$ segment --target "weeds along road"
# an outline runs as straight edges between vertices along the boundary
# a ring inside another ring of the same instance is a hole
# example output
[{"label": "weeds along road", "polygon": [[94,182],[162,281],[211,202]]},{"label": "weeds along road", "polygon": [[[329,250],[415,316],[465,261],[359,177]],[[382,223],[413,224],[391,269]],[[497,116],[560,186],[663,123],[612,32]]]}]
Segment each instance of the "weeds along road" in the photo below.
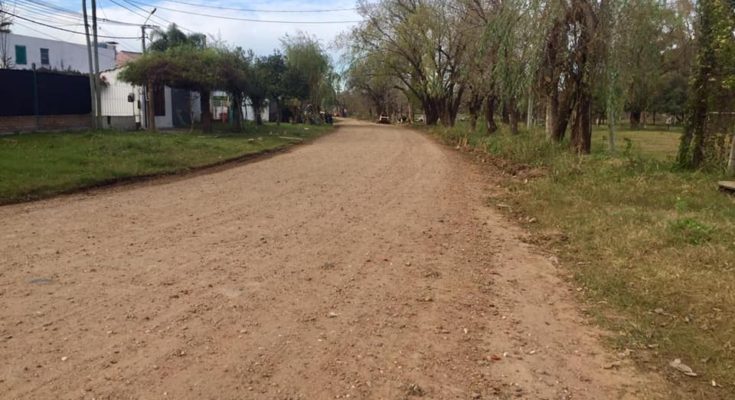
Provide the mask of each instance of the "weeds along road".
[{"label": "weeds along road", "polygon": [[489,180],[460,154],[408,129],[347,121],[335,133],[276,157],[200,176],[151,182],[0,208],[0,391],[2,399],[401,399],[414,396],[433,399],[587,399],[652,398],[661,386],[657,377],[641,376],[627,363],[600,346],[600,332],[584,323],[566,285],[547,258],[520,240],[524,233],[485,205]]}]

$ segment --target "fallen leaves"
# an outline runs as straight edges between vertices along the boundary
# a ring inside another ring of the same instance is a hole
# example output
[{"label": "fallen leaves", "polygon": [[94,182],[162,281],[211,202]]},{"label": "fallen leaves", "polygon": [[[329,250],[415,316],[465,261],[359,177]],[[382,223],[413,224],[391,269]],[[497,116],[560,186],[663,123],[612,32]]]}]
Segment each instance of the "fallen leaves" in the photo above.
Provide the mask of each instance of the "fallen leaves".
[{"label": "fallen leaves", "polygon": [[670,366],[675,369],[681,372],[685,375],[693,377],[699,376],[690,367],[685,364],[682,363],[680,359],[677,358],[669,363]]}]

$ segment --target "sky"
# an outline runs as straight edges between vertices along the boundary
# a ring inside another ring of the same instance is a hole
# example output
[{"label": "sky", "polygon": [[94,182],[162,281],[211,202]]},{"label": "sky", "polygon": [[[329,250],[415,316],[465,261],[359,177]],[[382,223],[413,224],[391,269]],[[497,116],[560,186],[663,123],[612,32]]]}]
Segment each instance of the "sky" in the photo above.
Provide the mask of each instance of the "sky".
[{"label": "sky", "polygon": [[[187,33],[198,32],[204,33],[212,40],[224,41],[229,45],[253,50],[257,55],[265,55],[280,47],[280,38],[301,31],[317,37],[327,49],[341,32],[347,31],[361,19],[355,10],[355,0],[273,0],[269,1],[217,0],[212,1],[198,0],[164,1],[148,0],[97,0],[98,18],[130,23],[126,25],[100,21],[98,34],[126,38],[99,38],[100,41],[119,41],[118,50],[141,51],[140,28],[150,10],[157,9],[147,23],[164,28],[173,21]],[[85,32],[81,16],[70,14],[65,10],[81,13],[81,0],[2,0],[12,12],[20,17],[76,32]],[[85,44],[85,35],[53,29],[16,17],[11,31],[18,34]],[[233,8],[255,10],[251,11],[233,10]],[[231,19],[216,18],[211,16],[223,16]],[[199,4],[207,7],[199,7],[188,4]],[[332,55],[336,57],[336,51],[329,50]],[[321,9],[321,12],[305,12]],[[252,21],[235,20],[239,18]],[[264,21],[282,21],[277,23]]]}]

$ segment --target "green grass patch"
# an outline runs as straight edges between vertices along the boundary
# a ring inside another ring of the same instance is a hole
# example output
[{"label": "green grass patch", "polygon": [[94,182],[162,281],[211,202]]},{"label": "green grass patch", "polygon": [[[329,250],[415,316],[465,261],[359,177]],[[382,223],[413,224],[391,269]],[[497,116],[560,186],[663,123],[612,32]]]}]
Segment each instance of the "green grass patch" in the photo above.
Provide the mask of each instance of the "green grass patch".
[{"label": "green grass patch", "polygon": [[[669,378],[682,398],[711,399],[733,398],[735,391],[735,198],[717,190],[717,174],[677,170],[673,164],[679,133],[663,131],[621,131],[618,136],[617,153],[607,152],[605,130],[595,130],[592,155],[576,156],[568,150],[568,144],[549,143],[540,132],[511,135],[504,131],[490,136],[461,127],[451,129],[436,128],[431,131],[455,145],[462,138],[472,146],[483,150],[508,163],[517,175],[499,179],[508,190],[496,201],[511,204],[514,213],[534,217],[535,222],[526,224],[536,240],[555,252],[581,291],[597,321],[613,332],[612,345],[621,351],[627,348],[643,368],[655,369]],[[686,377],[667,365],[676,357],[692,367],[699,377]]]},{"label": "green grass patch", "polygon": [[242,156],[275,149],[315,137],[331,130],[331,126],[268,124],[261,126],[247,124],[244,128],[244,133],[217,132],[213,133],[164,131],[156,133],[103,131],[81,132],[37,133],[0,136],[0,204],[40,198],[77,189],[128,178],[151,175],[176,173],[221,162]]}]

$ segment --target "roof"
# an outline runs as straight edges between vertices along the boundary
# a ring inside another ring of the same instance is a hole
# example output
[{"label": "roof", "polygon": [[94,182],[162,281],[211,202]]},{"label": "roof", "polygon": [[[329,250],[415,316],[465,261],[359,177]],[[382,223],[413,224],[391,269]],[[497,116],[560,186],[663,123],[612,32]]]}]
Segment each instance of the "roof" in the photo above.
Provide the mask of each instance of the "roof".
[{"label": "roof", "polygon": [[141,56],[141,52],[119,51],[116,54],[116,64],[118,67],[123,66],[129,62],[134,60]]}]

